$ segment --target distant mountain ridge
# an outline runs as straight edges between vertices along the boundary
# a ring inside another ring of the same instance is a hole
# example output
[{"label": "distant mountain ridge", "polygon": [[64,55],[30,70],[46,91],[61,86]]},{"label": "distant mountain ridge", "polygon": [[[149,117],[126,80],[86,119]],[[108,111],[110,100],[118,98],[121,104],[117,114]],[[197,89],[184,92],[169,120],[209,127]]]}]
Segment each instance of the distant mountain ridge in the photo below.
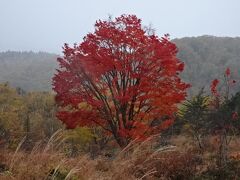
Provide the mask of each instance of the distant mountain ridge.
[{"label": "distant mountain ridge", "polygon": [[[240,38],[205,36],[201,36],[199,37],[189,37],[171,40],[177,45],[179,50],[178,57],[185,62],[185,70],[181,75],[184,80],[192,85],[192,92],[196,93],[201,87],[206,86],[206,90],[209,86],[211,80],[222,75],[226,67],[230,67],[236,76],[240,74]],[[21,88],[27,91],[51,91],[51,79],[57,66],[57,62],[56,60],[59,55],[50,53],[42,52],[37,53],[33,52],[22,52],[9,51],[5,52],[0,52],[0,82],[9,82],[12,86]]]},{"label": "distant mountain ridge", "polygon": [[[177,46],[179,50],[178,56],[181,60],[185,62],[185,69],[181,76],[192,85],[192,93],[197,91],[204,86],[207,87],[204,89],[209,89],[209,86],[212,80],[216,78],[222,78],[225,70],[228,66],[231,69],[232,73],[236,78],[240,77],[240,37],[233,38],[231,37],[226,37],[204,36],[198,37],[189,37],[178,39],[174,39],[173,41]],[[240,85],[240,78],[239,82]]]},{"label": "distant mountain ridge", "polygon": [[54,73],[57,66],[56,60],[59,55],[49,53],[41,52],[37,53],[31,52],[20,52],[9,51],[5,52],[0,52],[0,82],[9,82],[12,86],[21,88],[27,91],[51,91],[51,79]]}]

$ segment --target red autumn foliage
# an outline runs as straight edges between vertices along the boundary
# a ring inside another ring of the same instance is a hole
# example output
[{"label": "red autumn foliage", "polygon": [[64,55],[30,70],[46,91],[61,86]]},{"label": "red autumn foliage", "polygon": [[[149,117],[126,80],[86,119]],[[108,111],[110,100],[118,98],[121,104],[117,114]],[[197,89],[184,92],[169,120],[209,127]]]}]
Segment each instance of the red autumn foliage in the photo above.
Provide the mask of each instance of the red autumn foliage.
[{"label": "red autumn foliage", "polygon": [[216,96],[218,95],[217,89],[218,83],[219,85],[219,80],[218,79],[214,79],[211,84],[210,89],[211,87],[211,93]]},{"label": "red autumn foliage", "polygon": [[230,68],[227,68],[225,71],[225,75],[228,76],[230,76]]},{"label": "red autumn foliage", "polygon": [[232,114],[232,118],[233,120],[237,120],[238,118],[239,117],[237,112],[233,112]]},{"label": "red autumn foliage", "polygon": [[[163,129],[166,128],[172,124],[173,113],[177,111],[177,104],[186,98],[186,89],[190,86],[182,81],[178,75],[183,70],[184,66],[183,62],[176,58],[177,48],[173,43],[169,41],[168,36],[160,38],[156,34],[151,34],[142,28],[141,20],[134,15],[122,15],[114,20],[104,21],[98,20],[95,25],[95,32],[87,34],[82,43],[69,47],[66,43],[64,47],[64,57],[58,59],[60,66],[53,79],[53,88],[56,93],[56,100],[61,109],[58,114],[58,118],[65,123],[68,128],[74,128],[77,126],[100,126],[114,136],[117,142],[121,146],[125,146],[132,139],[146,137]],[[151,126],[151,122],[155,119],[159,119],[163,116],[167,116],[170,118],[158,126]]]}]

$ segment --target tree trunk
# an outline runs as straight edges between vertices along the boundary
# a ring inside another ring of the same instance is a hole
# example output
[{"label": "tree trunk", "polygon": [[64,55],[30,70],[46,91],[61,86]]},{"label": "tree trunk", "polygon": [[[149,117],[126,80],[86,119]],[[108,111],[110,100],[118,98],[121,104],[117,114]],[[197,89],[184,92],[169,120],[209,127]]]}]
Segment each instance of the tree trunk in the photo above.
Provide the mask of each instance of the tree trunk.
[{"label": "tree trunk", "polygon": [[128,145],[129,141],[125,138],[118,135],[114,135],[114,137],[116,140],[119,146],[122,148],[126,147]]}]

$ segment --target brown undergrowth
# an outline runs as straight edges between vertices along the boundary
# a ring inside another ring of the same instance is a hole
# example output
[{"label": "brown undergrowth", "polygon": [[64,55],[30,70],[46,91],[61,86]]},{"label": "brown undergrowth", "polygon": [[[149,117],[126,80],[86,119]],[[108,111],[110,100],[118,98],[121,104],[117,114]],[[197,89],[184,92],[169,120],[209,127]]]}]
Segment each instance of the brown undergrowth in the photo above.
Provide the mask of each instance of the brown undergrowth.
[{"label": "brown undergrowth", "polygon": [[149,180],[156,179],[199,179],[196,177],[202,177],[201,174],[207,171],[207,176],[210,161],[208,156],[204,154],[199,154],[193,146],[187,145],[180,147],[171,145],[163,147],[159,146],[155,138],[151,138],[141,143],[133,142],[125,148],[117,153],[117,155],[110,159],[109,157],[101,156],[92,160],[88,154],[84,154],[73,157],[68,157],[62,149],[60,133],[48,141],[47,145],[43,145],[39,144],[35,146],[32,151],[24,151],[21,147],[21,143],[15,152],[11,152],[4,150],[1,151],[0,158],[0,179],[6,180],[17,179],[32,180],[36,179],[51,180],[51,179],[58,180],[70,179],[91,180],[115,180],[128,179],[126,180],[143,179]]}]

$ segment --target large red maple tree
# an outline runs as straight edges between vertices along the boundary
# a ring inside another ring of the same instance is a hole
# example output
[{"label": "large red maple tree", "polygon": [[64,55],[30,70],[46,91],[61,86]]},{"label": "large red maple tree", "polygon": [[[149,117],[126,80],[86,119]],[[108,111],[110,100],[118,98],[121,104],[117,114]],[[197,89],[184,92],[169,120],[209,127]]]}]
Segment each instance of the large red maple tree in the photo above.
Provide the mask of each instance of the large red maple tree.
[{"label": "large red maple tree", "polygon": [[[184,69],[184,63],[176,58],[177,48],[169,39],[167,35],[161,38],[143,27],[140,20],[134,15],[123,15],[112,20],[104,21],[98,20],[95,25],[95,32],[87,34],[79,45],[70,46],[65,44],[63,49],[64,57],[58,59],[60,67],[53,78],[53,88],[56,93],[56,100],[60,108],[57,115],[60,120],[66,124],[67,128],[74,128],[78,126],[100,126],[115,138],[116,142],[122,147],[126,145],[133,139],[137,138],[141,139],[154,133],[158,133],[162,130],[170,126],[173,121],[173,114],[176,112],[178,103],[185,99],[186,95],[186,89],[190,86],[180,80],[179,73]],[[159,120],[157,124],[152,122]]]}]

